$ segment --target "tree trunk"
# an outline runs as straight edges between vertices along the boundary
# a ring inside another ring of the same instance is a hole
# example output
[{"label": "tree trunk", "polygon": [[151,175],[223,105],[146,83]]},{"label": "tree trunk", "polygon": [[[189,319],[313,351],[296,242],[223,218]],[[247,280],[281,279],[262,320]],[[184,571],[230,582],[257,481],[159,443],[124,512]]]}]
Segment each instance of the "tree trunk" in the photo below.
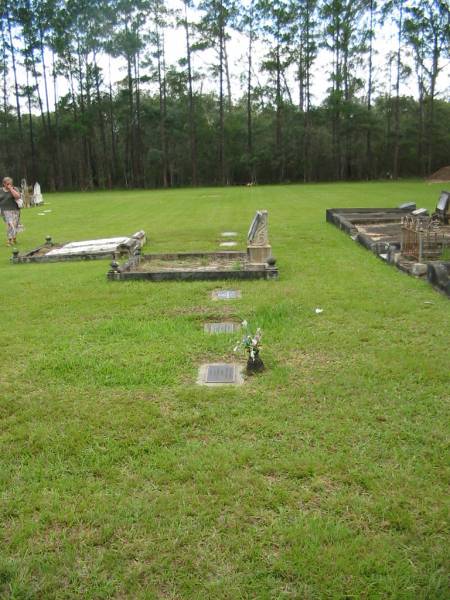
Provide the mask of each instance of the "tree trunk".
[{"label": "tree trunk", "polygon": [[18,122],[19,138],[19,147],[18,149],[19,163],[18,167],[20,171],[23,168],[21,164],[22,152],[23,134],[22,115],[21,117],[20,100],[19,87],[18,83],[16,62],[14,46],[13,40],[12,33],[11,21],[9,12],[7,12],[7,22],[10,47],[11,58],[12,62],[14,83],[17,115]]},{"label": "tree trunk", "polygon": [[195,110],[192,79],[192,66],[191,51],[189,27],[187,11],[187,0],[184,1],[185,13],[185,17],[184,22],[186,42],[186,51],[188,75],[188,96],[189,126],[189,130],[191,162],[191,169],[192,185],[198,185],[197,172],[197,148],[196,133]]},{"label": "tree trunk", "polygon": [[393,178],[397,180],[399,173],[399,164],[400,142],[400,91],[401,69],[401,51],[403,22],[403,0],[401,0],[399,8],[398,33],[398,43],[396,59],[396,65],[397,69],[395,90],[396,94],[394,112],[394,144],[393,167]]},{"label": "tree trunk", "polygon": [[220,1],[219,10],[219,78],[219,154],[220,176],[220,181],[221,185],[226,185],[225,160],[225,147],[224,124],[224,23],[223,6],[222,1]]}]

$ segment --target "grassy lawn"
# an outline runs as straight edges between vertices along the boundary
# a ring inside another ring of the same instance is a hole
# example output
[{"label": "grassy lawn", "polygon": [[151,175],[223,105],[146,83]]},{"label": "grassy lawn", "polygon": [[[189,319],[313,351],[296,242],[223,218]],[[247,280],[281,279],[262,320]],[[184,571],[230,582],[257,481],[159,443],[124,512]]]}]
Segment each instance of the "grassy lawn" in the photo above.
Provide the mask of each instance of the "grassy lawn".
[{"label": "grassy lawn", "polygon": [[[0,483],[1,503],[0,597],[10,599],[198,599],[447,598],[448,537],[446,503],[448,488],[449,300],[425,283],[388,266],[325,221],[326,207],[393,206],[409,200],[433,210],[442,186],[409,181],[398,183],[345,184],[163,191],[45,194],[47,216],[38,209],[21,211],[26,230],[20,237],[20,250],[31,250],[51,234],[56,242],[147,232],[146,252],[217,249],[221,231],[238,231],[239,248],[244,248],[247,229],[256,209],[269,209],[270,239],[280,272],[280,280],[241,282],[242,300],[212,302],[211,290],[231,287],[225,282],[107,282],[108,261],[9,265],[10,248],[0,249],[2,365],[0,371]],[[243,387],[206,388],[194,385],[201,362],[233,361],[236,335],[205,335],[203,322],[224,316],[245,319],[263,329],[265,374],[248,379]]]}]

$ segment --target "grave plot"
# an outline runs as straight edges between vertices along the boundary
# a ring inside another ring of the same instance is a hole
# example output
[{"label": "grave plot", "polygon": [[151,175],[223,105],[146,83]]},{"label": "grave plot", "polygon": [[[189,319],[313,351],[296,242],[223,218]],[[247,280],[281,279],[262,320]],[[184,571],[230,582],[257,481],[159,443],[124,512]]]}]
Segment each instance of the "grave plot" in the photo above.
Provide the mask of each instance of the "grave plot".
[{"label": "grave plot", "polygon": [[[180,280],[211,280],[232,279],[236,280],[259,279],[273,279],[278,277],[278,270],[275,265],[276,261],[271,256],[271,247],[268,243],[267,211],[258,211],[253,219],[249,232],[247,243],[247,252],[231,251],[184,253],[151,254],[147,255],[136,254],[120,266],[115,260],[111,264],[111,268],[107,275],[109,280],[140,280],[157,281]],[[235,242],[223,242],[227,245],[235,245]]]},{"label": "grave plot", "polygon": [[277,269],[268,265],[256,265],[249,263],[246,253],[225,251],[227,252],[188,253],[135,255],[120,267],[115,261],[111,264],[111,269],[108,273],[108,280],[142,280],[157,281],[180,280],[210,280],[233,279],[239,280],[248,279],[268,279],[277,276]]},{"label": "grave plot", "polygon": [[450,260],[447,256],[450,250],[450,193],[442,192],[435,211],[430,217],[425,209],[416,209],[414,204],[409,203],[394,209],[371,208],[327,209],[326,220],[348,233],[355,240],[384,260],[395,265],[400,269],[414,276],[426,276],[433,285],[450,295],[447,272],[450,272]]},{"label": "grave plot", "polygon": [[54,243],[50,237],[47,237],[45,244],[25,254],[20,254],[16,249],[10,261],[14,263],[43,262],[51,262],[77,260],[90,260],[108,258],[114,258],[117,256],[122,256],[131,255],[142,247],[146,242],[145,231],[140,231],[131,236],[127,236],[79,241],[62,244]]}]

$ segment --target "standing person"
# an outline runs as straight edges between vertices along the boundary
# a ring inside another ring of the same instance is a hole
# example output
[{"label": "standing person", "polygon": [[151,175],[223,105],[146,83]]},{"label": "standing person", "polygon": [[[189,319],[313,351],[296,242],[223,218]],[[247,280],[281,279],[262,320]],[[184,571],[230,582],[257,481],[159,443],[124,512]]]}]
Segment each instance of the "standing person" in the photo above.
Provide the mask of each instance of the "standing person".
[{"label": "standing person", "polygon": [[19,229],[20,215],[20,209],[18,203],[21,197],[17,188],[13,187],[13,180],[9,177],[4,177],[2,183],[2,188],[0,188],[0,208],[2,217],[6,224],[7,232],[7,245],[11,246],[16,243],[16,237]]}]

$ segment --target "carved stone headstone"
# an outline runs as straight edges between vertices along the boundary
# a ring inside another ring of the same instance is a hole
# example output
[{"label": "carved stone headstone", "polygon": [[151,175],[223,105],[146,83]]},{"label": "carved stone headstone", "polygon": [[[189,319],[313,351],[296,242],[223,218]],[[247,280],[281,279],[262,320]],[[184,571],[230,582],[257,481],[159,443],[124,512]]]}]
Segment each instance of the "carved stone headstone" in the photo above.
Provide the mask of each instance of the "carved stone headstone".
[{"label": "carved stone headstone", "polygon": [[450,193],[446,191],[442,191],[437,204],[435,213],[441,222],[446,225],[450,223]]},{"label": "carved stone headstone", "polygon": [[255,216],[250,226],[247,237],[247,249],[249,261],[251,263],[265,263],[270,255],[271,257],[271,247],[269,243],[268,232],[268,210],[262,210],[256,212]]}]

